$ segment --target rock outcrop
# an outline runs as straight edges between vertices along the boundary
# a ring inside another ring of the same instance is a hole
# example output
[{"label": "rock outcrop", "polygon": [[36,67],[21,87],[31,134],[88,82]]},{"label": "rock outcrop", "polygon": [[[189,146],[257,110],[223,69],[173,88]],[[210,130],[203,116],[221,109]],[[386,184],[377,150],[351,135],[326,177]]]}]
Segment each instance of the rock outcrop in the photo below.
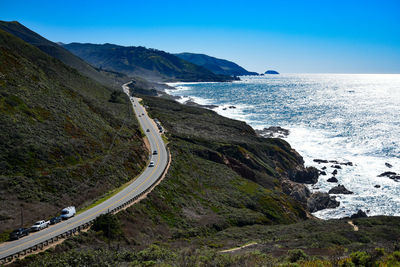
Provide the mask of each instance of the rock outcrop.
[{"label": "rock outcrop", "polygon": [[339,183],[339,185],[334,187],[330,189],[328,193],[331,194],[353,194],[353,192],[345,188],[344,185],[340,185]]},{"label": "rock outcrop", "polygon": [[350,216],[351,219],[362,218],[368,217],[366,213],[364,211],[360,210],[358,210],[358,212]]},{"label": "rock outcrop", "polygon": [[310,212],[314,212],[328,208],[335,208],[339,206],[340,204],[335,198],[331,196],[330,197],[328,193],[319,192],[315,192],[317,193],[313,193],[307,201],[307,208]]},{"label": "rock outcrop", "polygon": [[319,172],[319,170],[313,167],[308,167],[303,170],[299,170],[293,171],[289,173],[289,179],[292,181],[300,183],[310,184],[314,184],[318,182]]}]

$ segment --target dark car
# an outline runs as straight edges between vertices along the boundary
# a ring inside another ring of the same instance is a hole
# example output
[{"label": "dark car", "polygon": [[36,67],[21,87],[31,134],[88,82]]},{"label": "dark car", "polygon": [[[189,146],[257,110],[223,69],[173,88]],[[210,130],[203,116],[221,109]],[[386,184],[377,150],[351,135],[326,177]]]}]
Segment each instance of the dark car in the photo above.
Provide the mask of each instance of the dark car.
[{"label": "dark car", "polygon": [[53,217],[55,218],[50,219],[50,225],[56,224],[62,221],[62,219],[59,215],[58,217]]},{"label": "dark car", "polygon": [[16,240],[24,236],[25,236],[29,235],[30,231],[30,229],[24,228],[19,228],[15,230],[11,233],[10,234],[9,238],[12,240]]},{"label": "dark car", "polygon": [[146,132],[150,132],[149,128],[148,130],[147,128]]},{"label": "dark car", "polygon": [[157,155],[158,153],[155,149],[153,152],[153,155]]}]

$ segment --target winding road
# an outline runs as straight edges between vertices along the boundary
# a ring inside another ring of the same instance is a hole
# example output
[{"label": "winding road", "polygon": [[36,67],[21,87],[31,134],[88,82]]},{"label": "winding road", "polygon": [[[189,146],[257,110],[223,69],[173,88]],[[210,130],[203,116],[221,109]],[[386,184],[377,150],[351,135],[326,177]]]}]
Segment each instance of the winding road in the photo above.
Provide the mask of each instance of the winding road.
[{"label": "winding road", "polygon": [[[150,160],[154,162],[154,167],[148,166],[140,176],[135,179],[124,189],[105,201],[81,213],[70,219],[49,227],[43,230],[32,233],[28,236],[14,241],[4,243],[0,245],[0,259],[4,259],[10,256],[42,243],[51,238],[59,235],[91,221],[99,215],[109,212],[127,202],[135,197],[139,196],[151,187],[163,174],[168,162],[168,152],[157,127],[153,120],[149,118],[144,107],[140,105],[137,98],[130,97],[134,111],[139,122],[149,141],[151,149]],[[124,92],[128,94],[129,91],[126,83],[123,87]],[[157,155],[153,155],[152,151],[157,151]],[[65,206],[69,206],[67,202]]]}]

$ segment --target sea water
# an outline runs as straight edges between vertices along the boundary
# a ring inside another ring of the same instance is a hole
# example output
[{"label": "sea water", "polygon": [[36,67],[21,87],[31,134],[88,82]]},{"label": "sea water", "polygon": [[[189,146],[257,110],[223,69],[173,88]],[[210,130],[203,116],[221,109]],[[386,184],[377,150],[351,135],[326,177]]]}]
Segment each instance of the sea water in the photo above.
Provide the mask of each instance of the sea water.
[{"label": "sea water", "polygon": [[[283,75],[247,76],[240,81],[229,83],[186,83],[174,84],[176,90],[168,90],[169,94],[180,96],[179,102],[190,100],[200,104],[219,106],[213,109],[223,116],[244,121],[256,129],[262,129],[271,126],[280,126],[291,131],[285,139],[303,156],[306,166],[314,166],[320,169],[325,165],[327,176],[320,176],[318,183],[309,187],[313,191],[321,191],[325,192],[340,183],[355,194],[348,195],[334,195],[341,204],[337,209],[327,209],[314,213],[315,216],[326,219],[349,216],[361,209],[370,215],[400,215],[400,183],[386,177],[377,177],[382,173],[388,171],[400,173],[400,75],[324,74],[288,74]],[[341,166],[336,176],[338,183],[330,183],[326,180],[332,176],[334,163],[318,164],[313,159],[335,160],[339,162],[352,162],[353,166]],[[389,168],[385,163],[388,163],[394,167]]]}]

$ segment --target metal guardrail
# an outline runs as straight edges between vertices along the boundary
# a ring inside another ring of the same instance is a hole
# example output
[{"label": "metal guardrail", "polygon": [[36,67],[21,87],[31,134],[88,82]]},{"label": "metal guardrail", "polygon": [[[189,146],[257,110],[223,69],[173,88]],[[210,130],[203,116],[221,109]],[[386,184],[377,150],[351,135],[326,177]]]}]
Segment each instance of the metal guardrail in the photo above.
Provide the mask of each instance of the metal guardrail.
[{"label": "metal guardrail", "polygon": [[[22,250],[21,251],[2,258],[0,260],[1,265],[5,264],[10,263],[14,260],[32,253],[42,249],[50,245],[59,240],[66,239],[79,233],[83,230],[88,229],[93,224],[95,219],[93,219],[88,222],[82,224],[76,227],[49,239]],[[113,209],[106,212],[105,214],[112,213],[114,214],[130,205],[141,197],[149,192],[153,187],[166,173],[167,168],[170,162],[170,154],[167,145],[165,145],[167,152],[167,163],[161,175],[145,190],[134,197],[125,201],[124,203]]]}]

